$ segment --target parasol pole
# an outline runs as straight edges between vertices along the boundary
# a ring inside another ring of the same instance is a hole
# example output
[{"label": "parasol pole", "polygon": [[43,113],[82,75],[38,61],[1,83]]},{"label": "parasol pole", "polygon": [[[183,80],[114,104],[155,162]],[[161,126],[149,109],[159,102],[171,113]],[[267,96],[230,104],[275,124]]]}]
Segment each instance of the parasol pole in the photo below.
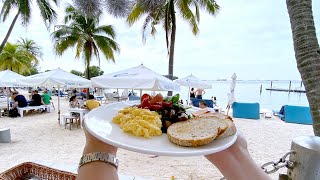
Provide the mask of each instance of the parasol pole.
[{"label": "parasol pole", "polygon": [[60,126],[60,85],[58,85],[58,122]]},{"label": "parasol pole", "polygon": [[187,104],[188,106],[190,103],[190,89],[191,91],[190,86],[188,90]]},{"label": "parasol pole", "polygon": [[9,89],[10,88],[6,87],[7,99],[7,116],[9,117],[10,104],[9,97]]}]

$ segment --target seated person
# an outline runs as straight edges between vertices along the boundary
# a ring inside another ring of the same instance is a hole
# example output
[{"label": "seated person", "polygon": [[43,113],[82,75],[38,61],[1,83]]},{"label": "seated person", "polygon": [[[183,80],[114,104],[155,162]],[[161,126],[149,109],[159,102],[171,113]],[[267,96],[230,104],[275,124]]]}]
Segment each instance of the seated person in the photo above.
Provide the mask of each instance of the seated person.
[{"label": "seated person", "polygon": [[33,93],[30,104],[28,105],[31,106],[41,106],[43,104],[41,96],[38,94],[38,90],[34,90]]},{"label": "seated person", "polygon": [[73,96],[69,99],[69,104],[70,108],[79,108],[80,106],[80,104],[75,95]]},{"label": "seated person", "polygon": [[49,95],[47,90],[46,89],[42,95],[42,100],[43,104],[48,105],[52,102],[49,101],[52,99],[50,95]]},{"label": "seated person", "polygon": [[89,95],[89,100],[86,101],[85,106],[90,110],[91,110],[100,106],[100,103],[96,100],[95,100],[93,95]]},{"label": "seated person", "polygon": [[27,106],[27,102],[25,97],[22,95],[20,95],[16,90],[14,93],[13,91],[12,98],[13,98],[15,102],[12,106],[12,110],[13,109],[17,107],[21,107],[19,108],[25,107]]},{"label": "seated person", "polygon": [[206,102],[202,100],[200,101],[199,102],[199,108],[203,109],[208,108],[208,106]]}]

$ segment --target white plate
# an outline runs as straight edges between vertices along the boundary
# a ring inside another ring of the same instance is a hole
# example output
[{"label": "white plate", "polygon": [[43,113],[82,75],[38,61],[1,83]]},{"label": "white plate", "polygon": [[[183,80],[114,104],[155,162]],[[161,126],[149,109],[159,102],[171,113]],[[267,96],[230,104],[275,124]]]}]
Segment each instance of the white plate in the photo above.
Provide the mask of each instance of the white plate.
[{"label": "white plate", "polygon": [[148,139],[141,137],[137,137],[127,133],[125,133],[120,129],[119,125],[112,122],[112,118],[123,108],[129,106],[140,103],[136,101],[130,102],[124,102],[109,104],[100,107],[93,110],[89,113],[84,121],[89,132],[91,134],[97,138],[104,142],[120,148],[136,152],[155,155],[164,156],[174,156],[178,157],[187,156],[198,156],[205,155],[221,151],[231,146],[235,142],[237,138],[237,134],[223,139],[215,140],[211,143],[207,145],[196,147],[184,147],[176,145],[170,142],[166,134],[163,133],[161,136],[152,137]]}]

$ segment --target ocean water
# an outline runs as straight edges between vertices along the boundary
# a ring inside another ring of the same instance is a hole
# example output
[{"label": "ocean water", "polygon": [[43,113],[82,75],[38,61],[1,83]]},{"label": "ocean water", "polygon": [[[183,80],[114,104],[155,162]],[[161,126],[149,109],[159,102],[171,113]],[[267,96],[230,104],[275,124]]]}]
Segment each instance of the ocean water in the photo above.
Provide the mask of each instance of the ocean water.
[{"label": "ocean water", "polygon": [[[305,93],[286,92],[272,91],[267,91],[266,88],[270,88],[271,84],[271,81],[237,81],[235,89],[235,95],[236,101],[241,102],[256,102],[260,103],[260,108],[267,109],[280,109],[282,105],[295,105],[308,106],[307,98]],[[209,99],[213,96],[217,97],[217,102],[220,107],[226,107],[228,100],[227,93],[230,92],[230,81],[207,81],[212,83],[212,89],[205,89],[206,93],[202,99]],[[273,81],[272,87],[276,88],[289,89],[289,81]],[[292,81],[291,85],[291,89],[295,89],[304,90],[304,85],[301,86],[301,81]],[[187,99],[189,87],[181,87],[181,92],[179,92],[185,103],[186,98]],[[260,88],[262,85],[262,90],[260,94]]]},{"label": "ocean water", "polygon": [[[260,108],[263,109],[276,110],[280,110],[282,105],[293,105],[308,106],[307,98],[305,93],[286,92],[274,91],[267,91],[266,88],[271,88],[271,81],[237,81],[235,89],[235,95],[236,101],[241,102],[256,102],[260,103]],[[206,93],[203,97],[203,99],[210,99],[214,95],[217,99],[217,105],[224,109],[227,105],[228,101],[227,93],[231,92],[230,91],[230,81],[207,81],[208,83],[212,83],[212,89],[205,89]],[[289,89],[289,81],[273,81],[272,86],[274,88]],[[185,103],[188,97],[188,93],[189,89],[188,87],[181,86],[181,92],[173,92],[175,93],[179,93],[181,98]],[[301,86],[301,81],[292,81],[291,89],[295,89],[304,90],[304,85]],[[167,92],[155,92],[157,93],[161,93],[166,97]],[[153,92],[147,91],[143,91],[143,93],[151,93]],[[107,92],[117,91],[109,89]],[[119,90],[120,95],[124,90]],[[139,94],[139,90],[135,90],[135,92]],[[260,92],[260,88],[263,90]]]}]

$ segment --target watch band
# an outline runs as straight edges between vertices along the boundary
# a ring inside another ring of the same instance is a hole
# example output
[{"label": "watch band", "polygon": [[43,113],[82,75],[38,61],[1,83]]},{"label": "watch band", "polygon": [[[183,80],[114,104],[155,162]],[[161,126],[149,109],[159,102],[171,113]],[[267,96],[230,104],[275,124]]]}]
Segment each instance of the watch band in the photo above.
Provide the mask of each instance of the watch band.
[{"label": "watch band", "polygon": [[92,162],[99,161],[104,162],[113,166],[117,169],[118,167],[119,162],[115,155],[109,154],[111,153],[99,152],[94,152],[82,156],[79,163],[79,168],[85,164]]}]

